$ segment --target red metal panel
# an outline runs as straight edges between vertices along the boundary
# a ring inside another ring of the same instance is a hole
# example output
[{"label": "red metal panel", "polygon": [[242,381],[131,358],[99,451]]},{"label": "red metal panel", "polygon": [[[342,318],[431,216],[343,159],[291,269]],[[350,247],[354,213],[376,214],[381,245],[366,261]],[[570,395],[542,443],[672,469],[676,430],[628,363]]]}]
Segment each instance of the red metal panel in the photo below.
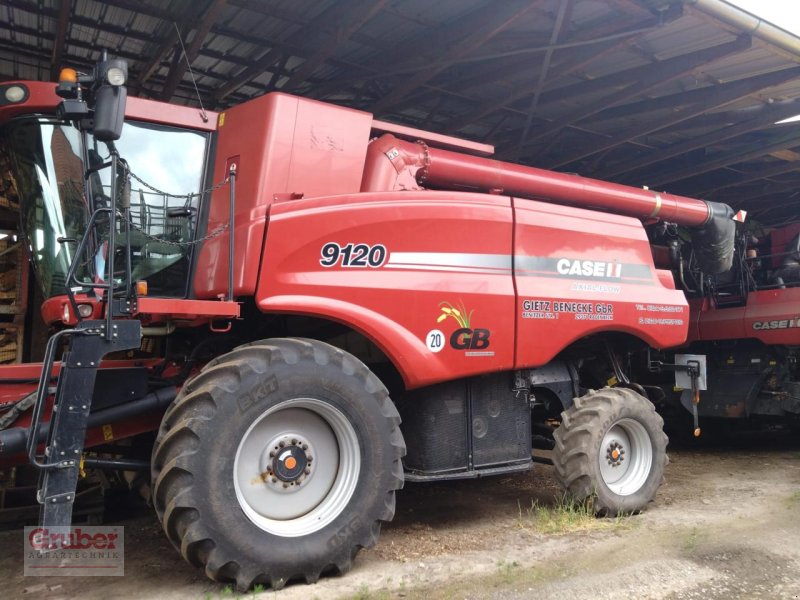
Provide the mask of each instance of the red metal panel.
[{"label": "red metal panel", "polygon": [[515,272],[518,297],[516,309],[517,323],[516,341],[517,367],[544,365],[565,347],[584,336],[606,331],[619,331],[633,335],[658,348],[677,345],[685,341],[690,313],[683,293],[663,284],[654,266],[649,244],[641,224],[636,219],[525,200],[515,200]]},{"label": "red metal panel", "polygon": [[[276,204],[272,209],[256,300],[261,310],[324,316],[350,325],[374,341],[400,370],[408,387],[513,367],[514,291],[511,273],[511,209],[508,197],[443,192],[365,194]],[[383,261],[374,261],[375,266],[347,266],[361,243],[368,248],[385,247]],[[334,262],[321,252],[330,243],[342,249]],[[345,257],[348,244],[354,245]]]},{"label": "red metal panel", "polygon": [[[305,197],[354,192],[359,189],[371,122],[371,114],[278,93],[273,93],[239,105],[219,115],[219,130],[214,181],[220,181],[227,176],[224,166],[228,158],[239,155],[236,189],[236,253],[234,283],[236,295],[252,295],[256,288],[268,208],[277,196],[294,193]],[[195,294],[201,298],[215,297],[227,291],[228,257],[228,232],[205,242],[199,254],[194,287]],[[212,193],[208,231],[228,222],[229,192],[226,186]]]},{"label": "red metal panel", "polygon": [[[126,105],[126,118],[206,131],[215,131],[217,121],[217,113],[213,111],[206,111],[207,120],[203,120],[202,114],[199,109],[134,97],[128,97]],[[19,114],[28,114],[37,112],[54,113],[58,104],[63,100],[55,94],[56,83],[50,82],[20,81],[29,91],[28,99],[24,103],[7,105],[0,107],[0,123]],[[3,86],[12,85],[16,82],[2,82]]]},{"label": "red metal panel", "polygon": [[697,311],[700,328],[700,339],[707,340],[750,338],[757,339],[768,345],[800,345],[800,288],[789,288],[749,292],[746,306],[709,309],[706,305]]}]

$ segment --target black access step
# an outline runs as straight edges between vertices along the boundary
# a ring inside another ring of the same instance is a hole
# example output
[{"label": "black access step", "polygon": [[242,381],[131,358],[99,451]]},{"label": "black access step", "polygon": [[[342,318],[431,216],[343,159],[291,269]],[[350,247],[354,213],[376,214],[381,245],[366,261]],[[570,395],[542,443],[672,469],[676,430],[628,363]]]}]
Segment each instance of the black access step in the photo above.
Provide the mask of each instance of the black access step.
[{"label": "black access step", "polygon": [[[51,528],[68,528],[71,522],[74,501],[97,370],[103,357],[112,352],[139,348],[141,341],[141,323],[137,320],[106,320],[82,320],[75,328],[59,332],[48,340],[27,442],[27,452],[31,464],[40,469],[37,499],[42,506],[40,513],[40,526]],[[60,341],[69,337],[69,347],[62,357],[49,429],[43,454],[37,454],[37,448],[53,365]]]}]

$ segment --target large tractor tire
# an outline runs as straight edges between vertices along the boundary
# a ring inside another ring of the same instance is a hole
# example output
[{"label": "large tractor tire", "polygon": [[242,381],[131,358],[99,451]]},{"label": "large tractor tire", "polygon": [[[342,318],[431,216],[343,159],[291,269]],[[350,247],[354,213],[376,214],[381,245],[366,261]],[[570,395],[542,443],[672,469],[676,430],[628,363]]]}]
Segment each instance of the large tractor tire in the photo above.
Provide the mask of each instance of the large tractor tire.
[{"label": "large tractor tire", "polygon": [[662,482],[665,468],[668,463],[666,451],[668,439],[663,430],[663,420],[655,411],[651,402],[632,390],[624,388],[604,388],[575,399],[572,407],[562,413],[562,423],[554,432],[555,444],[553,458],[556,474],[562,486],[571,497],[579,501],[592,499],[595,511],[602,515],[632,514],[644,510],[653,499]]},{"label": "large tractor tire", "polygon": [[210,579],[235,582],[242,591],[259,582],[279,589],[294,578],[313,583],[323,574],[347,571],[358,549],[376,544],[381,522],[392,520],[395,508],[395,491],[403,486],[402,457],[406,450],[399,428],[400,418],[384,386],[358,359],[330,345],[312,340],[273,339],[242,346],[208,364],[199,375],[185,385],[163,419],[153,451],[152,468],[155,507],[168,538],[190,564],[203,568]]}]

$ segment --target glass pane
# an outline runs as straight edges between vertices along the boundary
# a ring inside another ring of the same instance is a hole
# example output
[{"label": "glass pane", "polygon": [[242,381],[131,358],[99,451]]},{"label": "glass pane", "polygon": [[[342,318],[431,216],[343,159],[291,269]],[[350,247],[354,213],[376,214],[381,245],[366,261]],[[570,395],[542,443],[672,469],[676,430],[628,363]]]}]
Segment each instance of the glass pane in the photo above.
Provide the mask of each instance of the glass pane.
[{"label": "glass pane", "polygon": [[[202,188],[207,138],[206,134],[137,122],[125,122],[120,140],[115,143],[121,158],[127,161],[131,172],[145,184],[133,177],[131,184],[131,243],[133,280],[147,280],[150,295],[184,297],[187,289],[192,246],[186,243],[194,240],[200,199],[196,194]],[[88,153],[90,164],[101,163],[107,160],[105,144],[92,144]],[[109,193],[110,169],[103,169],[97,172],[105,194]],[[121,253],[115,260],[115,271],[124,268],[124,257]],[[118,253],[125,240],[121,235],[118,239]],[[96,196],[96,204],[102,204],[105,200]]]}]

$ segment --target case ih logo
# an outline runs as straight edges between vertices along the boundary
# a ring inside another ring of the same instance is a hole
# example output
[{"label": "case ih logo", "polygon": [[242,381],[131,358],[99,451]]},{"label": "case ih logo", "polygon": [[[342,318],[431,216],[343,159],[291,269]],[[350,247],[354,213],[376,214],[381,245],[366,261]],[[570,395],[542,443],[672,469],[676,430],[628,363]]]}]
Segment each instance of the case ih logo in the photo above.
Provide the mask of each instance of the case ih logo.
[{"label": "case ih logo", "polygon": [[[441,312],[437,319],[437,323],[442,323],[449,319],[455,320],[459,327],[452,332],[449,337],[449,344],[453,349],[466,351],[467,356],[489,356],[495,353],[486,350],[490,344],[490,339],[491,332],[487,329],[471,327],[471,319],[473,311],[468,311],[462,301],[458,307],[448,302],[443,302],[439,305]],[[426,339],[426,344],[431,351],[438,352],[444,347],[445,334],[436,328],[428,333]]]},{"label": "case ih logo", "polygon": [[575,275],[587,277],[610,278],[616,278],[618,279],[622,277],[622,264],[618,263],[603,262],[588,260],[574,260],[562,258],[557,261],[556,268],[557,272],[562,275]]},{"label": "case ih logo", "polygon": [[796,319],[789,319],[765,321],[758,321],[753,323],[752,328],[755,330],[766,330],[787,329],[800,327],[800,318]]}]

